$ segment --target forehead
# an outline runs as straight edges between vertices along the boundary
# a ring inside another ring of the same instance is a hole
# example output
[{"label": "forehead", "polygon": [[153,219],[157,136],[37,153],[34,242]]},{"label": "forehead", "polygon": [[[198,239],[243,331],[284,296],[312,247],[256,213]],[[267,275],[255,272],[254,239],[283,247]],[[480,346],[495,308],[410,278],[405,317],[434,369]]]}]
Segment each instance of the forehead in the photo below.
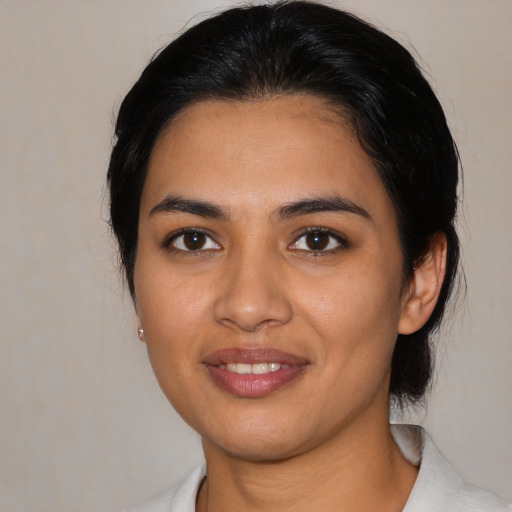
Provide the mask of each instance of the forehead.
[{"label": "forehead", "polygon": [[212,100],[200,102],[186,108],[171,123],[157,142],[151,156],[142,202],[150,195],[154,203],[171,193],[202,199],[214,198],[230,206],[242,205],[260,207],[280,204],[307,196],[344,195],[365,208],[369,206],[379,197],[380,202],[390,202],[373,163],[358,143],[351,128],[341,115],[320,98],[309,96],[282,96],[251,102]]}]

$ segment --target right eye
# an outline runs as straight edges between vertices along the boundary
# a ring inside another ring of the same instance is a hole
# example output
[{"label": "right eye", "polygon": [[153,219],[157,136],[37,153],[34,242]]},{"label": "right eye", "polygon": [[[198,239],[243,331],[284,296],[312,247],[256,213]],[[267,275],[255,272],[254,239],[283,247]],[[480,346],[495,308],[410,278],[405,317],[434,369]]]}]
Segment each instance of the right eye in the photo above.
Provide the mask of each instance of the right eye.
[{"label": "right eye", "polygon": [[206,251],[219,250],[222,248],[207,234],[200,230],[190,229],[186,229],[172,236],[167,245],[175,250],[189,252]]}]

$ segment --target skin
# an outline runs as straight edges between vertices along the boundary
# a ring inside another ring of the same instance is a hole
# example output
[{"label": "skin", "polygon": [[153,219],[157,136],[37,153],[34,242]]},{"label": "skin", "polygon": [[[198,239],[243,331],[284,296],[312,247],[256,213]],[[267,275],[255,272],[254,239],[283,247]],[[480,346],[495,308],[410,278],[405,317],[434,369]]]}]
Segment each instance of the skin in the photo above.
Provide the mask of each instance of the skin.
[{"label": "skin", "polygon": [[[424,324],[434,307],[443,278],[446,246],[443,236],[435,237],[431,250],[409,283],[403,283],[401,254],[394,208],[371,162],[341,118],[330,113],[322,100],[311,96],[280,96],[255,102],[204,101],[189,107],[174,119],[153,150],[142,196],[135,276],[136,310],[153,369],[162,389],[179,414],[201,435],[209,472],[198,496],[197,511],[266,510],[402,510],[418,471],[405,460],[390,435],[388,422],[390,361],[397,334],[414,332]],[[232,347],[269,347],[291,353],[308,362],[298,377],[275,391],[258,398],[239,397],[216,385],[203,362],[211,352]],[[360,211],[299,211],[288,217],[278,213],[292,202],[337,196],[344,199]],[[217,218],[159,207],[167,196],[212,203],[224,214]],[[186,228],[200,229],[207,233],[191,251],[178,231]],[[303,230],[320,227],[328,233],[320,235],[322,249],[315,250]]]}]

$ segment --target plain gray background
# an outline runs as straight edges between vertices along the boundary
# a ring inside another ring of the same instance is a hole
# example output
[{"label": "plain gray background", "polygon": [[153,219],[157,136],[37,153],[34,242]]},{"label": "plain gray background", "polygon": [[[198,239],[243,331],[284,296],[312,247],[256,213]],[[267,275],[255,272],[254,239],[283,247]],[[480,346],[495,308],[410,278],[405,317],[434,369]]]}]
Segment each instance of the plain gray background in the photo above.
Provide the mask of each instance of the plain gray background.
[{"label": "plain gray background", "polygon": [[[106,226],[105,175],[111,142],[113,112],[153,52],[170,40],[192,17],[197,22],[210,11],[233,4],[212,0],[119,0],[47,1],[0,0],[0,110],[1,236],[0,481],[0,512],[102,512],[118,510],[175,485],[201,459],[198,439],[174,413],[159,390],[148,364],[144,346],[138,342],[131,303],[115,270],[114,247]],[[382,27],[418,55],[443,103],[460,150],[465,169],[465,196],[460,224],[468,286],[467,299],[438,340],[438,372],[427,410],[412,413],[413,419],[426,425],[442,450],[464,476],[512,501],[511,300],[511,150],[510,124],[512,116],[512,2],[508,0],[351,0],[330,3],[346,7]]]}]

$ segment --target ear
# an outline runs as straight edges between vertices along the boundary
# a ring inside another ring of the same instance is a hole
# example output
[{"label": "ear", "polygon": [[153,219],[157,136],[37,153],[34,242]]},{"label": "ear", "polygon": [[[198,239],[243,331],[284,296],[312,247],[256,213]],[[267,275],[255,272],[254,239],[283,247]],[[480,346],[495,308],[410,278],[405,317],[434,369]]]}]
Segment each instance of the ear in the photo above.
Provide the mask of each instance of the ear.
[{"label": "ear", "polygon": [[139,312],[139,308],[136,297],[133,298],[134,306],[137,322],[137,329],[138,337],[140,341],[145,342],[144,335],[144,331],[141,316]]},{"label": "ear", "polygon": [[429,250],[423,259],[419,262],[415,268],[413,277],[410,281],[402,302],[402,306],[398,329],[399,334],[411,334],[417,331],[426,323],[433,311],[437,302],[445,276],[446,266],[447,241],[444,233],[437,233],[432,238]]}]

